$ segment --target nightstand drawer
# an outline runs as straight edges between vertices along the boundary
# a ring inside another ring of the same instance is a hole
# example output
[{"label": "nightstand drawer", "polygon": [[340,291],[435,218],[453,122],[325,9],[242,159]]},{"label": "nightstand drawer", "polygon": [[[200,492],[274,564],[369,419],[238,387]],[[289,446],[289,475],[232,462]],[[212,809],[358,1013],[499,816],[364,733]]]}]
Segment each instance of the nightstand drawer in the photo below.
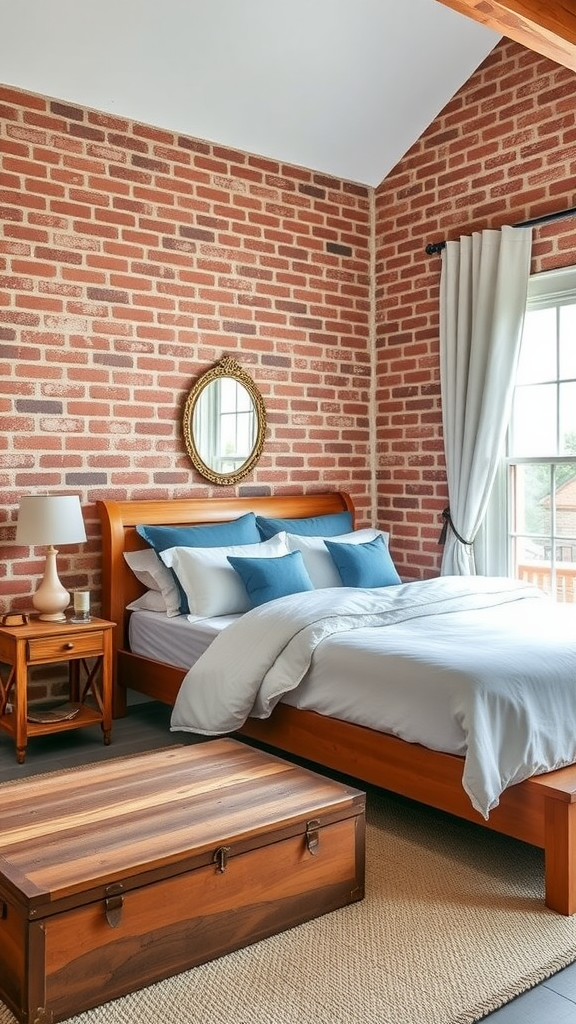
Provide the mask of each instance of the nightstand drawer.
[{"label": "nightstand drawer", "polygon": [[78,657],[100,656],[103,651],[103,631],[92,631],[84,634],[80,633],[62,634],[52,637],[44,637],[28,640],[28,663],[51,661],[60,659],[69,660]]}]

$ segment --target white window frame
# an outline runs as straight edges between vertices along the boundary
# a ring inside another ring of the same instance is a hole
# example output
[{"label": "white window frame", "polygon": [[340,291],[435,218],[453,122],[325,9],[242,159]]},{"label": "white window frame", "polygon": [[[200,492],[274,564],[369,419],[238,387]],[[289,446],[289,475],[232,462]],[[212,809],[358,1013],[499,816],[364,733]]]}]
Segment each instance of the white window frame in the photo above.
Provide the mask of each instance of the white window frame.
[{"label": "white window frame", "polygon": [[[484,521],[474,543],[474,553],[477,573],[481,575],[511,576],[510,552],[511,520],[510,497],[508,489],[508,465],[532,460],[519,458],[509,459],[504,449],[500,462]],[[576,303],[576,265],[531,275],[528,286],[527,311]],[[556,463],[573,462],[572,457],[557,456],[552,458],[538,460]]]}]

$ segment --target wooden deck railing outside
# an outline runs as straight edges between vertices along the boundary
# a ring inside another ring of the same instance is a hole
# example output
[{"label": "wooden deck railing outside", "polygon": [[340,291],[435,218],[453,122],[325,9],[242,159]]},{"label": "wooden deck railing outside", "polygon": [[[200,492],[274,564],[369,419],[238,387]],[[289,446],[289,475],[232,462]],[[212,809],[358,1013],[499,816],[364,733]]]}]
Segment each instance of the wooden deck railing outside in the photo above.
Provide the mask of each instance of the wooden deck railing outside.
[{"label": "wooden deck railing outside", "polygon": [[[555,572],[556,592],[556,601],[576,603],[576,563],[571,562],[557,564]],[[551,572],[549,567],[541,563],[526,563],[518,564],[517,571],[518,578],[537,585],[548,593],[551,593]]]}]

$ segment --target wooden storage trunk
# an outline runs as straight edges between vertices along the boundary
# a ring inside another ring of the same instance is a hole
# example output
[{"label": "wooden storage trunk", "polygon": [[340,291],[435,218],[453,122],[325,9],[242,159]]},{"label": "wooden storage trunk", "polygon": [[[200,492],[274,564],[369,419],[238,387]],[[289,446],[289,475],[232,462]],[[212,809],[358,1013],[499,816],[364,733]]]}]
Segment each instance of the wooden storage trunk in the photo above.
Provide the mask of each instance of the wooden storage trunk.
[{"label": "wooden storage trunk", "polygon": [[0,996],[21,1023],[58,1021],[364,897],[365,794],[229,738],[173,748],[23,780],[0,788]]}]

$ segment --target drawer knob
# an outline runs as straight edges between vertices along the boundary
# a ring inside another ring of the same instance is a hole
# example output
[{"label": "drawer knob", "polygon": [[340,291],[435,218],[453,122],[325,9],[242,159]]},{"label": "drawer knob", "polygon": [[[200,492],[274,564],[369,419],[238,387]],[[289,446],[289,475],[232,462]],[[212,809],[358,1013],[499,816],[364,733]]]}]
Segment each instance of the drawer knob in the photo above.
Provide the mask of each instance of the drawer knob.
[{"label": "drawer knob", "polygon": [[70,641],[65,643],[64,642],[63,649],[66,650],[72,650],[74,647],[74,643]]}]

